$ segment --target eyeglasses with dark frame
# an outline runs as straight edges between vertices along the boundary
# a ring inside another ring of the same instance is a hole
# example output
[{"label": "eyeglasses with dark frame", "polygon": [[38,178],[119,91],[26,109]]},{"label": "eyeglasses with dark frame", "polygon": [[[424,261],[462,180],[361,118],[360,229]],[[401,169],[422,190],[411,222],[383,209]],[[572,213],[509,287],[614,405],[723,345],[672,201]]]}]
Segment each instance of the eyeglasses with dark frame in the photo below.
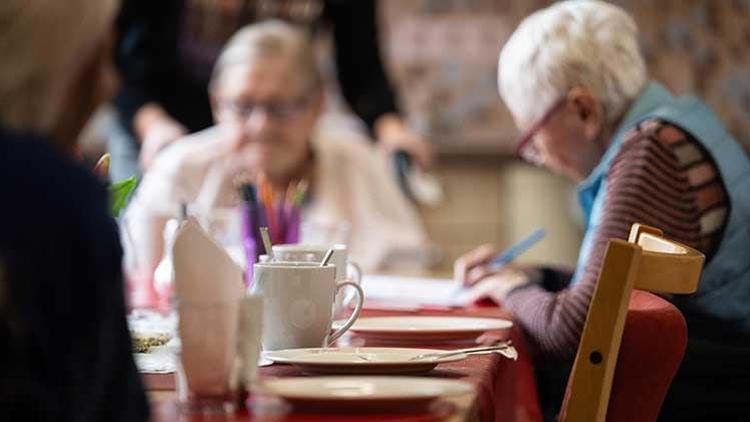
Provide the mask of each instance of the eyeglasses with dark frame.
[{"label": "eyeglasses with dark frame", "polygon": [[557,112],[563,108],[567,97],[563,96],[554,102],[540,118],[521,135],[515,145],[514,154],[529,163],[537,166],[542,164],[542,158],[538,148],[533,141],[536,134]]},{"label": "eyeglasses with dark frame", "polygon": [[309,89],[306,93],[294,99],[288,100],[281,100],[258,102],[246,100],[236,101],[219,101],[219,106],[226,111],[232,114],[235,119],[241,119],[246,122],[255,110],[262,109],[272,120],[283,121],[287,121],[301,114],[312,101],[311,95],[312,93]]}]

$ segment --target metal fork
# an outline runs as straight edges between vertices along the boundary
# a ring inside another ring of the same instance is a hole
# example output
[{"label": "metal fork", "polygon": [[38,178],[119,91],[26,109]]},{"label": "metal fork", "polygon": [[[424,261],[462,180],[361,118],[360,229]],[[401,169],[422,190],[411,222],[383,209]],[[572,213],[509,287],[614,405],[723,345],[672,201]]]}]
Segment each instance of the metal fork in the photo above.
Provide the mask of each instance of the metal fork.
[{"label": "metal fork", "polygon": [[517,360],[518,354],[516,350],[512,345],[511,340],[490,346],[486,346],[454,350],[443,352],[437,352],[421,354],[413,357],[409,359],[410,361],[426,359],[438,359],[461,354],[474,354],[495,351],[512,360]]}]

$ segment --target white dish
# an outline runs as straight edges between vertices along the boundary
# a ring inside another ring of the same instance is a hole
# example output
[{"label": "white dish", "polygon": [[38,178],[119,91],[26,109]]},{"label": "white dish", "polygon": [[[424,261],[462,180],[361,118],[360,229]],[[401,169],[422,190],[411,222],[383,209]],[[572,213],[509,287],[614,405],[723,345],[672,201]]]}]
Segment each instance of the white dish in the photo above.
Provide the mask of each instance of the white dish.
[{"label": "white dish", "polygon": [[326,411],[347,412],[390,411],[398,408],[399,412],[425,410],[431,402],[440,397],[446,397],[474,393],[474,385],[464,381],[430,378],[406,377],[313,377],[295,378],[280,378],[269,380],[264,383],[267,392],[282,398],[297,408]]},{"label": "white dish", "polygon": [[[512,327],[513,323],[505,319],[485,318],[437,316],[394,316],[392,317],[379,317],[359,318],[349,330],[356,335],[370,339],[405,342],[433,342],[465,340],[471,340],[488,331],[502,330]],[[334,328],[340,325],[342,321],[334,321],[333,326]]]},{"label": "white dish", "polygon": [[136,366],[141,374],[166,374],[175,372],[174,358],[171,353],[150,352],[152,353],[134,353],[133,356]]},{"label": "white dish", "polygon": [[360,347],[342,347],[340,348],[325,348],[291,349],[263,353],[265,357],[279,363],[285,363],[293,365],[306,372],[326,374],[412,374],[423,373],[431,370],[441,363],[457,361],[467,357],[463,354],[441,358],[410,360],[418,355],[445,351],[432,349]]},{"label": "white dish", "polygon": [[[176,372],[175,348],[171,348],[167,346],[155,347],[148,353],[133,353],[134,360],[140,373],[145,374],[167,374]],[[257,367],[264,367],[272,365],[275,362],[262,356],[257,361]]]},{"label": "white dish", "polygon": [[259,358],[257,364],[258,367],[264,367],[272,365],[274,362],[274,361],[263,356],[262,356],[260,357]]}]

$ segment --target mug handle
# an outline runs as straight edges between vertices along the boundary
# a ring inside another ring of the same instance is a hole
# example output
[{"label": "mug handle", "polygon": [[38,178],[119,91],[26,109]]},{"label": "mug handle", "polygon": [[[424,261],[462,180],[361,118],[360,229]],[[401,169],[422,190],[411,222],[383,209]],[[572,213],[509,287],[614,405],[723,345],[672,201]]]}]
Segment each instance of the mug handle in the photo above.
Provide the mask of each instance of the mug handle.
[{"label": "mug handle", "polygon": [[[346,265],[347,265],[347,278],[351,281],[361,286],[362,282],[362,272],[361,268],[357,263],[352,261],[348,261]],[[355,295],[346,294],[341,302],[344,307],[348,307],[352,301]],[[348,276],[351,272],[354,276]]]},{"label": "mug handle", "polygon": [[361,268],[356,262],[352,261],[348,261],[347,264],[347,270],[349,270],[356,275],[352,276],[354,277],[349,277],[353,280],[352,281],[359,285],[361,285],[362,279],[362,273],[363,275]]},{"label": "mug handle", "polygon": [[350,279],[337,283],[334,297],[343,287],[350,286],[356,290],[357,302],[354,310],[342,327],[341,327],[329,337],[325,346],[329,346],[346,332],[354,323],[359,316],[363,305],[364,297],[364,293],[361,287],[356,283]]}]

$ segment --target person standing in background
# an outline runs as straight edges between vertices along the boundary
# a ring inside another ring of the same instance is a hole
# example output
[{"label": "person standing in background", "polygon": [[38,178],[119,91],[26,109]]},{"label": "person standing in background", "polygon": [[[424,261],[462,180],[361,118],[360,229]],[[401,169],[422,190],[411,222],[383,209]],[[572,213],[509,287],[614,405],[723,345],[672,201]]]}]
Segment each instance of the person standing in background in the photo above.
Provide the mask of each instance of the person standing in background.
[{"label": "person standing in background", "polygon": [[205,129],[213,124],[207,89],[213,65],[221,49],[232,34],[247,23],[272,18],[279,18],[299,25],[312,33],[319,32],[327,23],[330,27],[335,48],[336,75],[344,98],[356,115],[363,121],[370,133],[387,152],[405,150],[421,168],[430,165],[432,152],[429,144],[406,127],[397,110],[393,92],[385,74],[378,45],[376,4],[374,0],[227,0],[219,1],[191,0],[170,0],[155,2],[144,0],[126,0],[118,22],[117,63],[123,77],[123,86],[115,101],[120,125],[110,139],[109,149],[113,156],[113,178],[125,178],[137,173],[137,159],[145,170],[157,153],[183,135]]},{"label": "person standing in background", "polygon": [[126,323],[121,250],[115,222],[110,216],[107,190],[96,177],[79,163],[76,141],[81,130],[95,109],[115,93],[117,81],[111,59],[111,32],[118,4],[116,0],[73,0],[52,2],[40,0],[4,0],[0,5],[0,50],[4,54],[0,74],[0,193],[3,203],[0,214],[0,421],[148,421],[148,404],[133,360],[131,341]]}]

